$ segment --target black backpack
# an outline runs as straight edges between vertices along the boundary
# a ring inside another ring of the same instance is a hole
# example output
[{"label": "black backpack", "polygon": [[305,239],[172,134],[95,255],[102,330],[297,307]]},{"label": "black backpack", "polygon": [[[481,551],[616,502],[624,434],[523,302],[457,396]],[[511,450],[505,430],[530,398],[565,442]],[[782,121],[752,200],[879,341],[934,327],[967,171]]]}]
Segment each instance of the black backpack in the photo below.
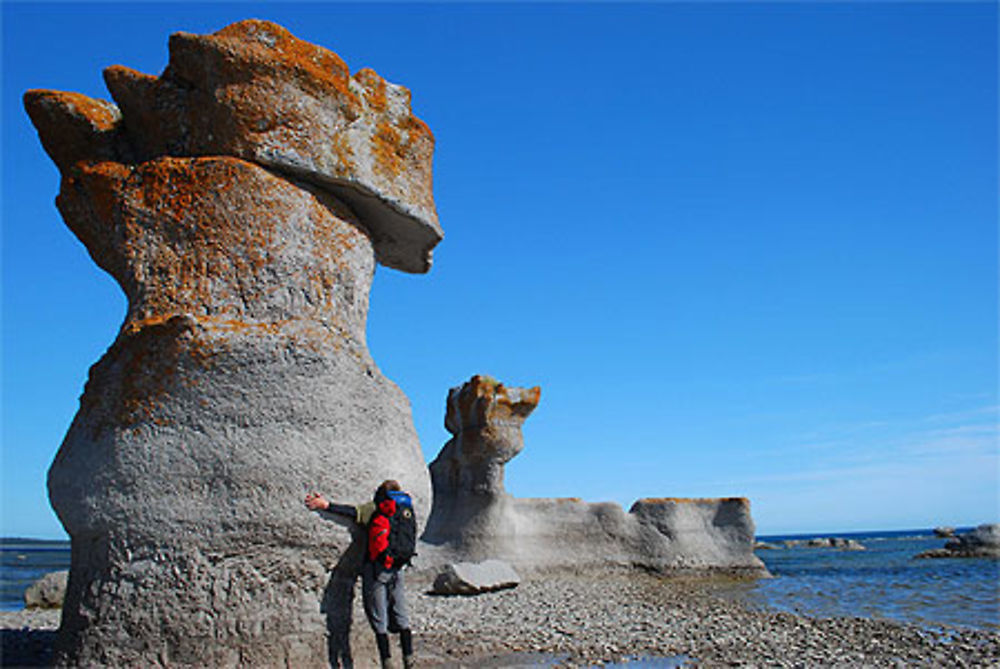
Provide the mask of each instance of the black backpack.
[{"label": "black backpack", "polygon": [[388,546],[382,555],[392,557],[393,568],[400,568],[408,564],[416,554],[416,540],[417,530],[415,514],[410,496],[406,493],[401,491],[387,491],[387,497],[396,503],[396,509],[393,515],[387,516],[390,526],[388,541]]}]

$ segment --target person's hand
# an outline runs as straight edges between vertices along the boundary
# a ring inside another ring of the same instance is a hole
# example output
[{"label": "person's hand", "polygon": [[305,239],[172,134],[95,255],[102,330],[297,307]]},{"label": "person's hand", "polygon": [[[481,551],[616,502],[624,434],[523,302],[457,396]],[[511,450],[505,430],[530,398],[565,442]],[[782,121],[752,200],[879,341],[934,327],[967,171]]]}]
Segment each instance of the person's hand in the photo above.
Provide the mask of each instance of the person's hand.
[{"label": "person's hand", "polygon": [[326,510],[330,504],[322,495],[316,492],[311,492],[305,496],[305,505],[311,510]]}]

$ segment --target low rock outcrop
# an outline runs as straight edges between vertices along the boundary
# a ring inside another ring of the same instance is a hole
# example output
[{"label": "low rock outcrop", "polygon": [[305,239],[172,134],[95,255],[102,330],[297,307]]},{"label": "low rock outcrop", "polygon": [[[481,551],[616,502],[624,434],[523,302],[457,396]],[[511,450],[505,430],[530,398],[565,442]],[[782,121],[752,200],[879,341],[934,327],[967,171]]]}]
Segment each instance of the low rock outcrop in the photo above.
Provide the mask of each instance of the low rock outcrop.
[{"label": "low rock outcrop", "polygon": [[366,496],[384,478],[398,479],[414,496],[419,518],[430,510],[430,483],[405,395],[382,375],[366,348],[365,331],[370,287],[376,262],[413,273],[429,270],[432,247],[442,238],[431,196],[432,135],[409,111],[409,93],[365,69],[351,76],[341,58],[266,21],[243,21],[211,35],[175,34],[170,40],[170,63],[159,78],[115,66],[104,74],[117,105],[72,93],[30,90],[24,101],[45,148],[63,175],[57,207],[96,263],[115,277],[129,300],[125,322],[110,349],[92,369],[76,416],[49,472],[49,497],[72,542],[72,563],[58,649],[58,662],[83,665],[316,666],[350,661],[351,599],[362,546],[347,529],[322,525],[300,502],[305,491],[316,488],[345,500]]},{"label": "low rock outcrop", "polygon": [[1000,559],[1000,524],[983,524],[966,533],[957,535],[942,548],[925,551],[915,557],[921,558],[993,558]]},{"label": "low rock outcrop", "polygon": [[781,543],[786,547],[833,548],[841,550],[854,551],[866,550],[865,546],[857,540],[848,538],[838,537],[818,537],[809,539],[786,540]]},{"label": "low rock outcrop", "polygon": [[434,489],[434,504],[421,551],[425,561],[502,559],[523,570],[557,567],[636,566],[665,571],[680,569],[720,569],[757,574],[767,573],[761,561],[754,554],[754,526],[746,498],[699,499],[671,498],[638,500],[628,513],[617,503],[587,503],[575,498],[514,498],[503,487],[503,466],[524,447],[521,426],[540,401],[540,389],[511,388],[484,376],[474,376],[469,382],[448,392],[446,426],[454,435],[430,467]]},{"label": "low rock outcrop", "polygon": [[23,597],[26,608],[62,608],[65,596],[69,574],[67,570],[47,573],[37,580],[25,590]]}]

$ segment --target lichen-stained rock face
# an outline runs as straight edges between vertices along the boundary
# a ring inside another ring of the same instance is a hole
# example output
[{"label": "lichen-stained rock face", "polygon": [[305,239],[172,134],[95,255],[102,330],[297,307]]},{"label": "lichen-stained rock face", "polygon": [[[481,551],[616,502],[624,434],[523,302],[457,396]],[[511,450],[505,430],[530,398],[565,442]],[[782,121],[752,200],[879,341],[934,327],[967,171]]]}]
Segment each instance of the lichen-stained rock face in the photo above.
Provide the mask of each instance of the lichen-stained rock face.
[{"label": "lichen-stained rock face", "polygon": [[[537,386],[529,389],[505,386],[490,377],[477,375],[468,382],[449,391],[445,426],[454,436],[438,458],[440,465],[432,465],[432,470],[437,469],[447,478],[441,482],[447,489],[484,494],[503,494],[503,465],[523,450],[524,444],[521,429],[525,420],[537,406],[540,400],[541,389]],[[450,460],[457,460],[457,463],[445,464]]]},{"label": "lichen-stained rock face", "polygon": [[25,93],[24,102],[29,116],[36,127],[45,131],[40,133],[42,143],[46,151],[61,170],[67,170],[81,160],[122,160],[128,150],[121,129],[121,114],[114,104],[76,93],[42,90],[32,90]]},{"label": "lichen-stained rock face", "polygon": [[123,113],[125,133],[140,160],[161,156],[231,155],[253,161],[317,185],[349,204],[372,236],[379,263],[404,271],[425,273],[430,267],[432,249],[442,237],[432,196],[432,157],[435,139],[426,125],[412,114],[408,89],[389,83],[367,68],[351,76],[345,63],[335,53],[296,38],[280,26],[265,21],[249,20],[233,24],[211,35],[176,33],[170,39],[170,64],[159,78],[116,65],[105,71],[105,82]]},{"label": "lichen-stained rock face", "polygon": [[180,313],[232,327],[276,329],[295,319],[321,324],[338,341],[363,355],[369,290],[375,268],[369,235],[359,227],[350,210],[321,191],[314,193],[243,160],[226,157],[204,158],[160,158],[132,167],[110,162],[80,164],[63,182],[57,203],[68,224],[85,243],[95,260],[124,286],[130,297],[125,327],[133,331]]},{"label": "lichen-stained rock face", "polygon": [[[418,518],[428,517],[431,486],[406,397],[374,364],[364,339],[369,297],[376,261],[425,272],[437,224],[405,208],[423,206],[430,212],[430,136],[412,116],[402,90],[386,85],[383,106],[377,76],[362,72],[351,79],[335,54],[297,40],[275,25],[248,21],[208,37],[180,36],[171,41],[177,57],[159,79],[114,68],[106,76],[122,107],[73,93],[29,91],[24,102],[46,149],[63,174],[57,207],[96,263],[118,280],[129,302],[119,336],[89,374],[77,414],[48,473],[49,497],[72,542],[72,560],[56,657],[61,664],[121,666],[323,666],[375,660],[367,631],[351,624],[354,583],[363,553],[363,537],[355,529],[323,523],[301,503],[306,492],[319,489],[334,499],[365,502],[382,479],[398,479],[414,498]],[[397,124],[400,135],[386,144],[399,174],[378,184],[371,175],[378,151],[355,163],[325,154],[342,141],[350,157],[363,122]],[[406,179],[418,177],[427,188],[411,201]],[[281,153],[297,137],[305,154]]]}]

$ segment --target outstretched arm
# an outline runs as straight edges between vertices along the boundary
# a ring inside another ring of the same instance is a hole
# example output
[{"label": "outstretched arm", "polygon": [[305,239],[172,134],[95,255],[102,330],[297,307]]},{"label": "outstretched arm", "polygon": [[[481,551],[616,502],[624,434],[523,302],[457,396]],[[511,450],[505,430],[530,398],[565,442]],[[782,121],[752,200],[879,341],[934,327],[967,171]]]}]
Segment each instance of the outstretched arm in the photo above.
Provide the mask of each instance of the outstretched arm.
[{"label": "outstretched arm", "polygon": [[306,495],[305,502],[306,506],[311,510],[318,511],[326,511],[334,514],[348,517],[352,519],[357,519],[357,509],[353,506],[348,505],[334,504],[328,501],[322,494],[316,492],[312,492]]}]

